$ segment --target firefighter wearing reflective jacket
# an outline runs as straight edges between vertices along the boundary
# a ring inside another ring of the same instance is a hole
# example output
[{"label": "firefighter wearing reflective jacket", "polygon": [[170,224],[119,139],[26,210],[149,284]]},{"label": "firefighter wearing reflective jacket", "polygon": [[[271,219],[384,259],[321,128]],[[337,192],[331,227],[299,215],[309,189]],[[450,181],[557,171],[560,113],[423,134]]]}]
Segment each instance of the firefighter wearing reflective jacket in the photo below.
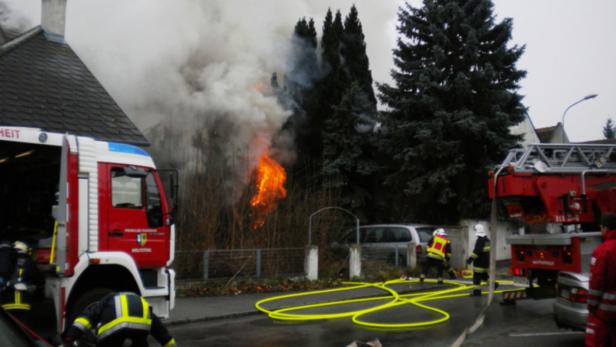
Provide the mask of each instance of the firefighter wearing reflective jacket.
[{"label": "firefighter wearing reflective jacket", "polygon": [[422,269],[422,273],[420,277],[420,282],[423,283],[425,277],[433,267],[437,270],[438,283],[443,283],[442,276],[443,272],[447,265],[451,256],[451,247],[450,242],[444,229],[439,228],[434,231],[433,236],[428,243],[426,260]]},{"label": "firefighter wearing reflective jacket", "polygon": [[89,330],[95,333],[97,341],[96,346],[122,346],[127,340],[131,342],[131,346],[148,346],[147,338],[150,333],[162,346],[175,346],[175,342],[157,316],[152,312],[148,303],[144,298],[133,293],[112,293],[91,304],[77,317],[64,335],[64,346],[71,346]]},{"label": "firefighter wearing reflective jacket", "polygon": [[474,228],[476,239],[475,246],[471,255],[466,261],[467,265],[473,263],[473,283],[476,287],[472,293],[473,296],[477,296],[481,295],[481,291],[480,286],[482,281],[487,281],[488,279],[489,256],[490,252],[490,241],[483,226],[477,223]]},{"label": "firefighter wearing reflective jacket", "polygon": [[8,279],[0,295],[0,300],[4,309],[28,325],[32,325],[30,314],[33,300],[43,287],[43,279],[34,262],[31,257],[28,245],[21,241],[16,241],[13,245],[15,252],[13,263],[14,269]]},{"label": "firefighter wearing reflective jacket", "polygon": [[585,339],[586,346],[616,346],[616,214],[603,214],[601,221],[601,229],[603,241],[593,252],[590,264],[590,271],[589,292],[587,301],[589,314],[588,316]]}]

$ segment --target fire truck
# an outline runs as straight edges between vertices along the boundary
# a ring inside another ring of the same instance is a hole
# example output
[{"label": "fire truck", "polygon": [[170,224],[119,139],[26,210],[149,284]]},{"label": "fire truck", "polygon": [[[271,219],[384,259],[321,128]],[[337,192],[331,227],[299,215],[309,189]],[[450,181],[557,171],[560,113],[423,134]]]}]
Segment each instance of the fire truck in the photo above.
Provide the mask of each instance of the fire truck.
[{"label": "fire truck", "polygon": [[100,141],[87,137],[48,132],[39,129],[19,127],[0,127],[0,178],[2,194],[0,213],[0,237],[5,241],[25,240],[31,247],[38,266],[45,275],[44,296],[49,307],[54,312],[56,333],[61,331],[85,306],[112,291],[128,291],[138,293],[146,298],[157,315],[167,317],[174,305],[175,291],[175,272],[170,267],[174,259],[175,228],[172,215],[177,184],[171,184],[171,196],[166,197],[161,173],[156,168],[151,156],[141,148],[129,144]]},{"label": "fire truck", "polygon": [[595,144],[535,144],[511,150],[503,162],[489,173],[489,198],[497,199],[499,211],[524,231],[519,234],[506,238],[511,247],[511,271],[517,281],[531,285],[535,282],[542,288],[553,289],[559,271],[582,272],[587,270],[591,252],[601,241],[598,223],[602,213],[616,212],[616,146]]}]

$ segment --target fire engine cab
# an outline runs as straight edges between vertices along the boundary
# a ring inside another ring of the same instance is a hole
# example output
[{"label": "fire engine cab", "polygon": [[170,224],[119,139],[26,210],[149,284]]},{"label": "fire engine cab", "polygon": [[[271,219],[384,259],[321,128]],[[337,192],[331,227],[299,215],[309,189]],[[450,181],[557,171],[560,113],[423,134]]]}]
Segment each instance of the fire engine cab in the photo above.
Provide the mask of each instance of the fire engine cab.
[{"label": "fire engine cab", "polygon": [[512,274],[531,281],[536,280],[543,287],[553,287],[559,271],[582,272],[588,268],[590,253],[601,242],[598,224],[602,213],[616,213],[616,146],[595,144],[533,144],[524,149],[513,149],[499,166],[489,174],[489,197],[498,201],[498,205],[509,219],[524,227],[525,234],[508,237],[512,252]]},{"label": "fire engine cab", "polygon": [[85,306],[112,291],[131,291],[146,297],[157,315],[166,317],[174,306],[175,288],[174,283],[175,273],[170,267],[174,259],[175,228],[171,208],[175,199],[175,184],[171,190],[173,196],[168,200],[158,171],[150,155],[139,147],[121,143],[98,141],[91,138],[43,131],[35,128],[0,127],[0,181],[2,194],[0,213],[0,238],[10,241],[19,240],[26,241],[32,248],[38,265],[45,275],[45,298],[53,303],[57,332],[61,331]]}]

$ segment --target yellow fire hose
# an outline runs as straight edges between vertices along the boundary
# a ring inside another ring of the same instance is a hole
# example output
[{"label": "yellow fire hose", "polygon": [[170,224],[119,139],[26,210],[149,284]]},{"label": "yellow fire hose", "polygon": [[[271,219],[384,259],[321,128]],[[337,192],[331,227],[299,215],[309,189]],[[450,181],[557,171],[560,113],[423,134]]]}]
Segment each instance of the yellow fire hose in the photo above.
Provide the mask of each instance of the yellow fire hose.
[{"label": "yellow fire hose", "polygon": [[[430,326],[447,321],[450,317],[449,312],[421,303],[425,302],[469,296],[469,293],[460,293],[460,292],[476,288],[476,286],[456,281],[444,280],[446,284],[453,285],[453,288],[404,294],[400,294],[389,286],[399,284],[416,283],[420,280],[392,280],[385,282],[370,283],[364,282],[343,282],[347,287],[331,289],[312,291],[276,296],[258,301],[254,306],[260,311],[265,313],[272,319],[288,321],[304,321],[334,319],[351,317],[353,322],[358,325],[372,328],[387,329],[407,329]],[[390,295],[358,298],[287,307],[278,309],[266,309],[264,304],[287,299],[356,290],[369,287],[376,288],[388,292]],[[372,322],[362,319],[369,314],[393,308],[402,305],[412,305],[428,311],[437,313],[441,316],[435,319],[420,321],[400,323],[388,323]],[[364,309],[333,313],[321,313],[313,314],[296,312],[304,310],[365,302],[382,301],[388,300],[387,302],[376,306]],[[511,292],[525,290],[522,288],[496,290],[495,293]],[[498,283],[502,285],[513,285],[512,281],[499,280]],[[436,283],[436,280],[426,279],[425,283]],[[482,291],[482,294],[487,294],[487,291]]]}]

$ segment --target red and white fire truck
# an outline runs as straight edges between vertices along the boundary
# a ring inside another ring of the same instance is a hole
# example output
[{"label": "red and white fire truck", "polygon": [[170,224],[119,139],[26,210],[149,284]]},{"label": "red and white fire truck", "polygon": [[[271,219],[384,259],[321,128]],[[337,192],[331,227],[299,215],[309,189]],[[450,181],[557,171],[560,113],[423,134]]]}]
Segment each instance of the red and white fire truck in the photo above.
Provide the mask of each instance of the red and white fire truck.
[{"label": "red and white fire truck", "polygon": [[20,240],[28,242],[32,247],[40,268],[45,271],[45,297],[52,302],[58,331],[86,305],[112,291],[131,291],[145,296],[157,314],[166,318],[174,305],[175,289],[174,283],[175,273],[170,267],[174,259],[175,230],[170,203],[174,198],[167,199],[159,173],[150,155],[141,148],[129,144],[99,141],[86,137],[48,132],[33,128],[13,127],[0,127],[0,180],[2,195],[0,213],[0,237],[5,240]]},{"label": "red and white fire truck", "polygon": [[533,144],[524,149],[512,149],[501,165],[489,174],[489,197],[498,199],[498,206],[511,221],[516,221],[526,232],[507,238],[512,253],[511,272],[530,283],[536,280],[540,286],[551,288],[555,282],[559,271],[581,272],[588,268],[590,253],[601,241],[597,226],[602,213],[616,212],[616,146],[595,144]]}]

